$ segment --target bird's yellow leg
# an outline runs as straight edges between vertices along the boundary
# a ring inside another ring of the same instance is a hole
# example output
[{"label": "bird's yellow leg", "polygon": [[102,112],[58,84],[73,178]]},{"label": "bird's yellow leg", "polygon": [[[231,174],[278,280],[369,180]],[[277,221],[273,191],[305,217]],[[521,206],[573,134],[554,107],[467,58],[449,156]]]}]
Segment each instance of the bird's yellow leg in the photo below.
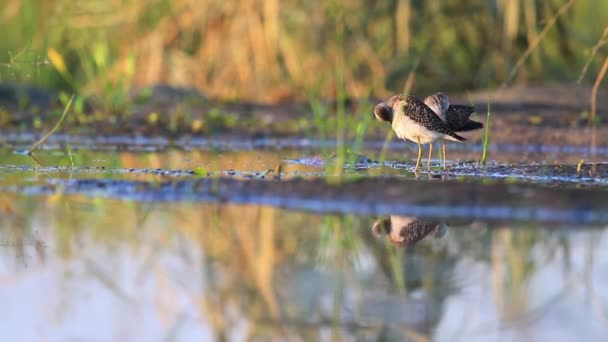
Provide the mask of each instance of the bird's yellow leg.
[{"label": "bird's yellow leg", "polygon": [[418,136],[417,140],[418,146],[418,156],[416,164],[414,173],[417,175],[418,173],[418,168],[419,168],[422,157],[422,147],[420,142],[420,138]]},{"label": "bird's yellow leg", "polygon": [[443,168],[445,171],[446,165],[446,144],[444,140],[442,142],[442,147],[443,163]]},{"label": "bird's yellow leg", "polygon": [[429,172],[430,170],[430,161],[432,156],[433,144],[434,143],[430,143],[429,146],[429,153],[427,161],[427,168]]}]

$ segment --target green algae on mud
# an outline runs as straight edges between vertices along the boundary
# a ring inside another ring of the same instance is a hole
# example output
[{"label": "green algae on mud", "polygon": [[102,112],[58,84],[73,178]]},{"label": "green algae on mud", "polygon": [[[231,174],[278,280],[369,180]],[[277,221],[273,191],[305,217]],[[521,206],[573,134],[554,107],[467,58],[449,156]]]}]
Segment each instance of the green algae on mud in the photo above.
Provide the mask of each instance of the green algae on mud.
[{"label": "green algae on mud", "polygon": [[[347,213],[421,215],[529,221],[557,221],[589,223],[603,223],[606,219],[602,213],[608,186],[608,164],[555,165],[528,163],[493,162],[486,165],[463,162],[451,163],[445,172],[436,166],[416,179],[412,173],[413,162],[388,160],[381,163],[363,154],[353,154],[348,158],[354,162],[345,164],[342,178],[330,176],[336,158],[301,149],[270,149],[235,151],[225,150],[170,149],[161,152],[124,150],[92,151],[77,149],[73,154],[74,167],[63,151],[40,150],[38,163],[9,149],[1,149],[0,190],[34,195],[77,194],[149,201],[212,201],[276,205],[297,209]],[[280,174],[276,174],[277,165],[281,165]]]}]

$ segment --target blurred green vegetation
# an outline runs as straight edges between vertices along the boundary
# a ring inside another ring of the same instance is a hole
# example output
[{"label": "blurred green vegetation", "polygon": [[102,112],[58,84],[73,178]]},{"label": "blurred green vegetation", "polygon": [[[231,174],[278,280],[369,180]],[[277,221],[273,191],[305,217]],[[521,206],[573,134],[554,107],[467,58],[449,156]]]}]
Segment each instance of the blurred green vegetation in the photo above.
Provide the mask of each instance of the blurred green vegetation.
[{"label": "blurred green vegetation", "polygon": [[592,49],[602,39],[602,33],[608,24],[608,2],[588,0],[473,0],[465,2],[456,0],[392,1],[335,0],[324,2],[264,0],[252,1],[147,0],[133,1],[1,0],[0,11],[3,33],[0,39],[0,82],[32,83],[85,95],[95,94],[112,103],[120,103],[127,90],[136,86],[162,83],[177,86],[194,86],[210,97],[233,100],[251,100],[269,102],[303,99],[384,96],[414,85],[417,92],[467,90],[498,85],[510,80],[514,67],[521,61],[513,82],[576,80],[587,60],[591,62],[585,81],[592,82],[608,49],[602,44],[593,56]]}]

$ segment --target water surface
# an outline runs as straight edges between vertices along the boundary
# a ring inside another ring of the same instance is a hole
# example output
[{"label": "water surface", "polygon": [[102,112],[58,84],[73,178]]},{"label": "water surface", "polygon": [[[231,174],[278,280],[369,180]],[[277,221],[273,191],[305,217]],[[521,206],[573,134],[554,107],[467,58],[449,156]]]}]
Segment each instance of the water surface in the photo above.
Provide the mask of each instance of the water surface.
[{"label": "water surface", "polygon": [[[591,193],[603,199],[603,183],[574,180],[570,183],[484,177],[418,178],[403,169],[384,164],[348,165],[345,174],[356,178],[344,185],[343,190],[376,182],[375,193],[340,193],[340,184],[331,174],[333,158],[321,159],[322,163],[301,162],[324,153],[318,149],[189,150],[135,151],[127,149],[88,150],[75,148],[69,155],[64,149],[39,151],[34,159],[13,153],[14,149],[0,149],[0,300],[6,308],[0,315],[0,329],[5,340],[168,340],[183,341],[216,339],[303,340],[483,341],[490,340],[605,340],[608,336],[608,290],[608,239],[606,221],[586,219],[606,216],[601,206],[567,197]],[[334,185],[332,192],[318,192],[313,188],[280,197],[283,204],[305,194],[317,207],[260,204],[260,197],[230,192],[209,198],[212,191],[183,194],[186,186],[233,179],[244,192],[266,184],[279,184],[284,192],[319,177]],[[570,220],[544,216],[516,216],[512,210],[502,217],[473,214],[498,211],[470,210],[456,216],[453,208],[489,205],[494,199],[509,209],[524,207],[573,213]],[[496,154],[496,164],[521,163],[521,154]],[[476,157],[477,151],[453,150],[454,158],[462,162]],[[389,151],[387,161],[404,161],[404,151]],[[373,206],[383,198],[391,199],[393,206]],[[274,181],[274,170],[280,163],[283,178]],[[362,153],[377,160],[377,150]],[[533,157],[541,161],[554,157],[546,154]],[[491,193],[497,189],[513,190],[509,193]],[[91,186],[103,184],[103,191]],[[323,210],[337,203],[335,210]],[[558,157],[574,160],[574,155]]]},{"label": "water surface", "polygon": [[[608,241],[605,227],[565,227],[555,230],[530,224],[489,224],[482,221],[447,221],[393,216],[323,215],[252,205],[177,203],[151,203],[62,195],[43,197],[2,195],[0,274],[0,298],[8,309],[0,319],[3,335],[11,340],[89,339],[93,331],[97,340],[160,339],[188,340],[226,337],[238,339],[254,337],[282,340],[407,339],[463,341],[495,339],[520,340],[602,340],[608,333],[604,314],[608,297],[604,284],[608,281]],[[418,241],[406,239],[413,234]]]}]

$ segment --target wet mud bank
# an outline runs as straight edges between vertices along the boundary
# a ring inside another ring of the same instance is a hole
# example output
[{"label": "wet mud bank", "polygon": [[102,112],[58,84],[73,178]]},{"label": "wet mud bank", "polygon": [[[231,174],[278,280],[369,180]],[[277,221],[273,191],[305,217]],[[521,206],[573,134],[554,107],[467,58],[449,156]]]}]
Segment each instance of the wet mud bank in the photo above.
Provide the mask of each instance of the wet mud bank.
[{"label": "wet mud bank", "polygon": [[[429,171],[423,170],[422,174],[437,178],[444,177],[462,177],[482,179],[503,179],[512,182],[530,182],[534,183],[559,185],[574,184],[581,186],[585,185],[604,186],[608,185],[608,163],[597,163],[574,165],[569,165],[559,164],[555,165],[537,164],[509,164],[491,163],[487,165],[483,165],[476,163],[459,163],[457,164],[448,166],[445,171],[441,170]],[[413,172],[414,167],[410,163],[396,162],[385,162],[384,164],[398,170],[404,170]]]},{"label": "wet mud bank", "polygon": [[159,182],[95,179],[51,180],[41,185],[3,186],[0,191],[21,193],[29,195],[76,194],[142,201],[169,202],[179,201],[248,203],[274,206],[284,208],[326,213],[351,213],[371,215],[407,215],[419,217],[480,219],[485,220],[549,223],[608,224],[608,191],[601,188],[573,188],[545,187],[533,184],[509,184],[502,182],[488,184],[453,181],[436,181],[424,182],[394,178],[367,178],[336,183],[322,179],[260,180],[242,180],[220,177]]},{"label": "wet mud bank", "polygon": [[[342,166],[347,178],[379,178],[394,177],[422,182],[431,181],[464,181],[473,182],[486,181],[490,182],[503,181],[507,183],[532,183],[546,186],[565,187],[600,187],[608,190],[608,163],[585,163],[578,165],[511,164],[493,163],[486,165],[476,163],[457,163],[449,166],[444,170],[434,165],[430,171],[423,167],[417,177],[414,172],[415,164],[411,162],[397,161],[386,161],[381,163],[359,154],[353,163],[348,162]],[[329,177],[326,168],[335,166],[335,158],[325,159],[319,156],[315,156],[292,160],[284,160],[275,166],[275,169],[255,170],[233,169],[207,170],[203,168],[192,169],[142,168],[115,168],[103,166],[66,166],[0,165],[0,175],[5,174],[34,173],[40,176],[45,175],[51,177],[70,177],[78,175],[92,175],[96,177],[106,177],[139,176],[146,175],[173,178],[227,177],[240,180],[263,179],[288,179],[310,177],[323,179]],[[280,165],[287,166],[291,164],[302,165],[303,169],[297,167],[290,171],[280,171],[276,168]]]},{"label": "wet mud bank", "polygon": [[[110,115],[101,108],[95,109],[94,100],[80,112],[69,114],[62,128],[72,135],[84,137],[109,137],[114,139],[131,140],[143,137],[163,137],[170,146],[183,139],[198,138],[253,140],[260,139],[317,136],[320,128],[314,125],[315,115],[307,102],[298,99],[290,103],[267,104],[243,102],[228,102],[208,98],[194,89],[183,89],[160,85],[134,91],[130,95],[126,112]],[[484,123],[488,109],[491,113],[490,142],[494,144],[590,146],[594,148],[608,148],[608,127],[606,117],[608,113],[608,92],[603,89],[599,90],[596,121],[594,125],[589,124],[589,98],[592,88],[588,85],[564,84],[540,86],[525,86],[475,92],[451,97],[454,103],[465,103],[474,105],[478,111],[473,118]],[[57,95],[37,88],[18,86],[0,85],[0,135],[6,143],[20,139],[19,134],[41,135],[54,125],[62,108],[54,99]],[[379,99],[367,99],[359,101],[351,100],[346,102],[347,119],[357,123],[368,115],[372,118],[371,108]],[[386,135],[386,126],[374,122],[366,129],[366,139],[382,140]],[[335,103],[327,100],[327,120],[335,120]],[[470,142],[479,144],[482,139],[482,131],[466,135]],[[352,139],[355,132],[346,132]],[[413,92],[420,97],[424,95]]]}]

